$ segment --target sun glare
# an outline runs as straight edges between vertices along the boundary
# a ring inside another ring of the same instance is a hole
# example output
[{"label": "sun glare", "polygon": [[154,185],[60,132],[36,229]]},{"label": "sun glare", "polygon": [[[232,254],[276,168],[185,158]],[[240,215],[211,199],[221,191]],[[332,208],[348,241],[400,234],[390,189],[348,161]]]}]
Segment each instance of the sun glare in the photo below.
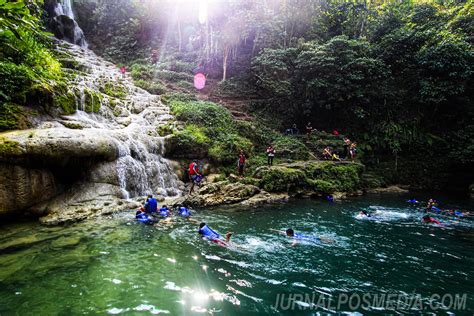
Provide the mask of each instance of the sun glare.
[{"label": "sun glare", "polygon": [[198,18],[200,23],[203,24],[207,22],[208,14],[208,0],[199,0],[199,13]]}]

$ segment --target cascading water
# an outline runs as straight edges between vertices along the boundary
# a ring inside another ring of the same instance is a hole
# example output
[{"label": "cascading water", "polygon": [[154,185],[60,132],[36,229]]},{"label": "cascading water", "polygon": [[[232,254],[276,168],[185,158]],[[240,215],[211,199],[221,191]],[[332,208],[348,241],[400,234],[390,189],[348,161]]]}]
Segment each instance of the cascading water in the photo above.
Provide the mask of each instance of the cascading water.
[{"label": "cascading water", "polygon": [[[116,66],[95,55],[92,51],[75,46],[62,44],[59,49],[68,54],[78,62],[84,70],[70,85],[70,92],[76,96],[76,114],[63,117],[68,121],[79,124],[85,129],[90,129],[99,135],[112,138],[116,145],[119,157],[115,162],[116,176],[124,198],[153,194],[165,196],[173,196],[180,195],[180,182],[170,166],[170,161],[164,158],[165,146],[165,138],[159,135],[157,129],[160,125],[168,123],[174,119],[169,113],[169,108],[162,104],[158,96],[149,93],[133,85],[131,81],[121,76]],[[104,86],[126,92],[126,96],[116,97],[98,91],[104,91]],[[89,103],[93,103],[99,98],[101,106],[97,113],[86,113]]]},{"label": "cascading water", "polygon": [[72,7],[72,0],[64,0],[61,2],[56,2],[54,7],[50,12],[50,20],[49,24],[56,37],[66,40],[69,42],[80,46],[86,48],[87,46],[83,32],[76,22]]}]

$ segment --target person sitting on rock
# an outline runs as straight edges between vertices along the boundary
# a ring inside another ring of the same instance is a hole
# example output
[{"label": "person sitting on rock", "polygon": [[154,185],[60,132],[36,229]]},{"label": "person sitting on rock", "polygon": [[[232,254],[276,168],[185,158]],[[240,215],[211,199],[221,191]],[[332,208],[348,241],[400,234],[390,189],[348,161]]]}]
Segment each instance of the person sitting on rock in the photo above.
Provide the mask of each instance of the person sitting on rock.
[{"label": "person sitting on rock", "polygon": [[330,148],[329,147],[325,147],[323,151],[323,159],[329,160],[332,159],[332,153]]},{"label": "person sitting on rock", "polygon": [[157,209],[158,205],[156,198],[154,198],[151,194],[147,196],[147,199],[144,206],[144,209],[147,214],[154,215],[157,213]]}]

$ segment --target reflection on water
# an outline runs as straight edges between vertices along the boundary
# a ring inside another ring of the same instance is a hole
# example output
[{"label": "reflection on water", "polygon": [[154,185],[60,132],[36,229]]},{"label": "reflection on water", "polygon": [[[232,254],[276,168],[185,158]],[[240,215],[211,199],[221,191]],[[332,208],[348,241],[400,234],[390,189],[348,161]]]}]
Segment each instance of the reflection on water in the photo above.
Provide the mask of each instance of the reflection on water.
[{"label": "reflection on water", "polygon": [[[342,293],[385,293],[416,294],[426,301],[434,293],[468,293],[467,307],[472,309],[474,300],[472,275],[474,271],[473,245],[474,237],[470,220],[466,220],[459,226],[450,225],[435,227],[420,222],[421,214],[417,209],[406,205],[404,198],[370,198],[366,197],[332,204],[319,201],[302,201],[250,210],[231,210],[218,209],[197,211],[195,217],[207,223],[221,233],[233,231],[232,241],[236,246],[228,249],[203,241],[198,237],[196,224],[177,217],[171,227],[151,227],[134,222],[134,212],[126,212],[110,217],[66,227],[43,227],[36,224],[12,224],[1,228],[0,247],[0,314],[39,315],[74,314],[218,314],[225,315],[258,314],[292,314],[274,306],[278,295],[293,293],[334,297]],[[328,243],[300,242],[294,245],[290,239],[269,229],[285,230],[290,227],[308,236],[321,236],[333,242]],[[358,218],[358,214],[363,208],[373,214],[373,219],[369,221]],[[297,301],[298,308],[312,307],[307,302]],[[315,312],[308,309],[297,313],[310,315]],[[466,208],[473,206],[457,201]]]}]

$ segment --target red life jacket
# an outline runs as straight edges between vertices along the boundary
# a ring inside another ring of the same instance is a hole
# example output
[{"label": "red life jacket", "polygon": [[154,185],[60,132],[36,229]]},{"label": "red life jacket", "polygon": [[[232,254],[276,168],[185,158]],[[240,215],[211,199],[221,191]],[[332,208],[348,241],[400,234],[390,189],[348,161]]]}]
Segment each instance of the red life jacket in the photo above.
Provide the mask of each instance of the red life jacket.
[{"label": "red life jacket", "polygon": [[196,173],[197,172],[193,169],[195,169],[194,167],[196,166],[196,171],[197,169],[197,167],[195,162],[192,162],[189,166],[189,175],[195,175]]}]

